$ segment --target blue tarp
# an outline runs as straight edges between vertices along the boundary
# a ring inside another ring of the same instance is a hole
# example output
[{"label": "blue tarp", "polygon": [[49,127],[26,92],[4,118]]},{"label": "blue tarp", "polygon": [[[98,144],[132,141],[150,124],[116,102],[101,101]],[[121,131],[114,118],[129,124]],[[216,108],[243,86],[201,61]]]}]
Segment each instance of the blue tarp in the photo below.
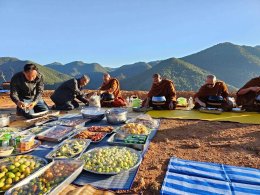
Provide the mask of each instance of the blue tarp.
[{"label": "blue tarp", "polygon": [[239,167],[213,163],[202,162],[192,161],[180,159],[174,157],[170,159],[170,160],[164,181],[162,186],[161,193],[162,195],[183,194],[208,194],[219,194],[232,195],[236,194],[240,195],[245,194],[260,194],[260,170],[251,168]]}]

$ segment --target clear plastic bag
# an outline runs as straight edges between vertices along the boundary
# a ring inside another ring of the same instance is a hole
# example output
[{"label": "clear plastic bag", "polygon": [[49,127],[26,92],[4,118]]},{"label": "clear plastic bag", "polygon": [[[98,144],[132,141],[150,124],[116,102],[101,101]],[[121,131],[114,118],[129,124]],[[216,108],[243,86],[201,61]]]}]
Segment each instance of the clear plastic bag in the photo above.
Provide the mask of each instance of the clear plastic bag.
[{"label": "clear plastic bag", "polygon": [[127,121],[127,123],[135,123],[142,124],[151,129],[158,128],[159,126],[159,121],[152,118],[150,115],[146,114],[142,114],[138,116]]}]

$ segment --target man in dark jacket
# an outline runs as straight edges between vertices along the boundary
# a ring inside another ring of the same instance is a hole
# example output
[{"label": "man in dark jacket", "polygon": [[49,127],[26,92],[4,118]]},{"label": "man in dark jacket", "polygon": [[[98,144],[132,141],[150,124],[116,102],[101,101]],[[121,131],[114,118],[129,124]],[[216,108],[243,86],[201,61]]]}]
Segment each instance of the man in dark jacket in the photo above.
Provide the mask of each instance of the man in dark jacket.
[{"label": "man in dark jacket", "polygon": [[80,101],[86,104],[88,104],[88,100],[84,97],[84,93],[81,91],[83,87],[87,85],[89,83],[90,79],[87,75],[83,75],[80,79],[71,79],[61,84],[54,92],[51,97],[52,101],[56,104],[55,105],[53,108],[57,110],[72,110],[79,107],[79,103],[74,99],[76,98]]},{"label": "man in dark jacket", "polygon": [[27,64],[24,66],[24,70],[23,72],[19,72],[14,75],[11,80],[10,87],[10,97],[12,100],[17,106],[17,114],[23,115],[27,118],[32,118],[33,113],[45,112],[43,111],[48,111],[48,107],[46,103],[42,100],[42,94],[44,89],[43,76],[39,73],[37,68],[36,65],[32,64]]}]

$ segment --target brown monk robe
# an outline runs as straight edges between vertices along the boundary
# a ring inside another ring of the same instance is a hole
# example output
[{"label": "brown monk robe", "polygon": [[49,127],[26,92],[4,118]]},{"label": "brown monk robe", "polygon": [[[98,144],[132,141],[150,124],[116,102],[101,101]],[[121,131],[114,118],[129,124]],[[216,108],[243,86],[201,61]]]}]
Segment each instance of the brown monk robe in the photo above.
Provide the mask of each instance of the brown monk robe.
[{"label": "brown monk robe", "polygon": [[177,101],[176,100],[176,91],[174,85],[172,81],[167,79],[162,79],[160,75],[158,74],[154,74],[153,77],[153,83],[151,88],[146,98],[143,103],[143,106],[148,107],[148,106],[152,107],[156,109],[158,107],[155,105],[153,105],[152,101],[152,97],[155,96],[165,96],[166,100],[166,103],[163,105],[159,107],[163,109],[171,110],[176,108]]},{"label": "brown monk robe", "polygon": [[248,82],[240,89],[238,90],[237,95],[236,102],[238,106],[242,105],[242,109],[244,109],[248,111],[260,111],[260,106],[256,104],[255,99],[257,95],[260,95],[260,77],[257,77],[252,79]]},{"label": "brown monk robe", "polygon": [[103,77],[103,82],[101,88],[100,86],[100,90],[114,95],[114,101],[112,102],[105,102],[101,101],[101,106],[104,107],[117,107],[126,106],[126,101],[121,97],[120,86],[119,82],[116,78],[112,78],[109,74],[105,73]]},{"label": "brown monk robe", "polygon": [[232,109],[233,105],[233,103],[228,100],[228,96],[229,94],[228,89],[225,83],[221,81],[216,81],[216,77],[213,75],[208,75],[205,83],[194,96],[195,105],[194,109],[197,109],[203,107],[208,107],[207,101],[209,96],[222,96],[224,100],[220,107],[224,110],[226,111],[230,111]]}]

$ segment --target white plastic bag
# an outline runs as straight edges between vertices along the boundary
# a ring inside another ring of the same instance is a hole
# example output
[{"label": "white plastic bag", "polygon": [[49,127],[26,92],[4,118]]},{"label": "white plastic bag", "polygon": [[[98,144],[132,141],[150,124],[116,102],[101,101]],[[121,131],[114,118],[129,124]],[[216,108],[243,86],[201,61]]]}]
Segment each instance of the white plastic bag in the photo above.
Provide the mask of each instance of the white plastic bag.
[{"label": "white plastic bag", "polygon": [[95,107],[99,107],[100,109],[101,105],[100,100],[100,96],[95,93],[95,94],[92,95],[89,100],[89,106]]}]

